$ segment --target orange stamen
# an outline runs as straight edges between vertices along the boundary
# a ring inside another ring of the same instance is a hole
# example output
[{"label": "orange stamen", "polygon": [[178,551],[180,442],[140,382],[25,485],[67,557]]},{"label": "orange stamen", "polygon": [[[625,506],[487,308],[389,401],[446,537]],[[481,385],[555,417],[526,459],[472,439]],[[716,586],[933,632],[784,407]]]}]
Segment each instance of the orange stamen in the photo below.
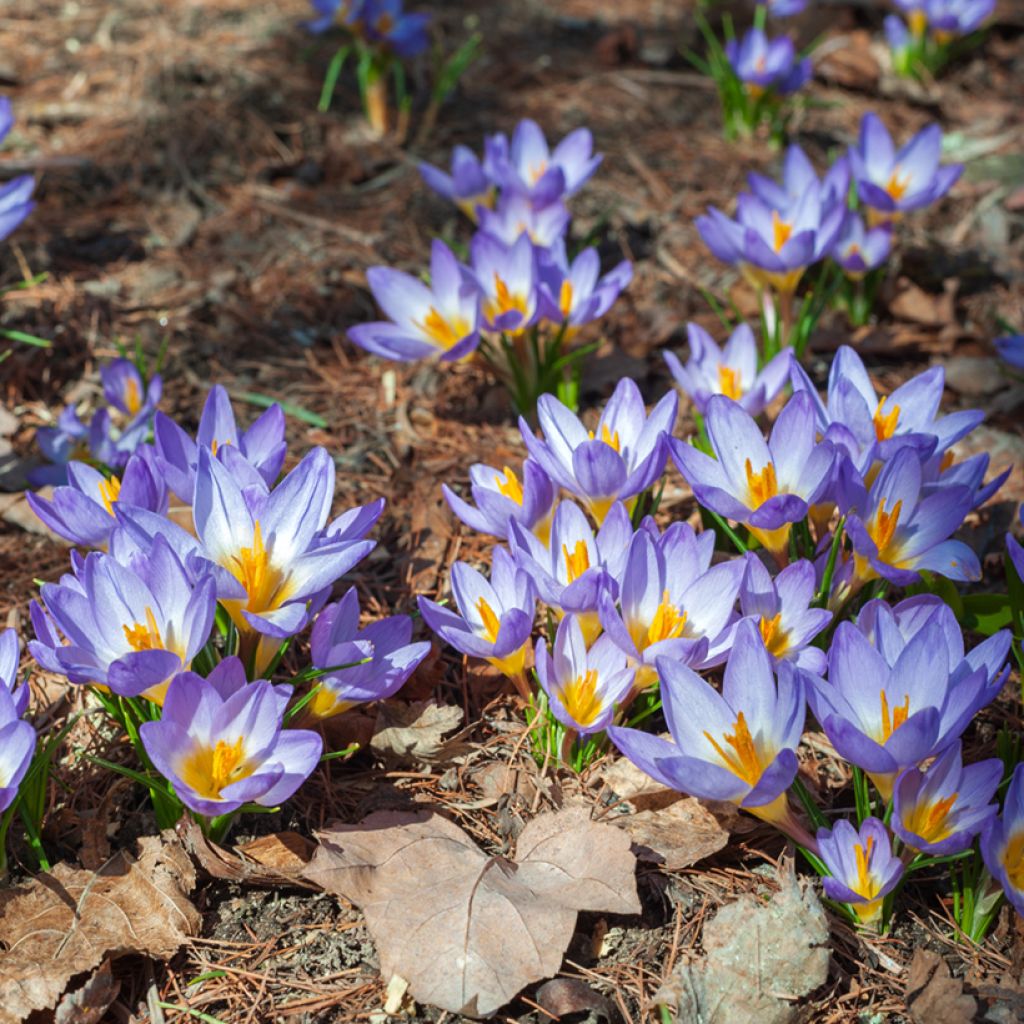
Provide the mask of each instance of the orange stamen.
[{"label": "orange stamen", "polygon": [[777,211],[772,210],[773,247],[776,253],[780,252],[781,250],[789,240],[793,232],[793,226],[787,222],[781,219]]},{"label": "orange stamen", "polygon": [[718,367],[719,388],[722,394],[734,400],[738,400],[742,395],[743,391],[742,388],[740,371],[727,366],[723,364]]},{"label": "orange stamen", "polygon": [[890,710],[886,692],[883,689],[880,693],[881,713],[881,742],[886,742],[895,731],[907,720],[910,710],[910,699],[908,693],[905,697],[903,704],[893,708],[890,717]]},{"label": "orange stamen", "polygon": [[502,474],[496,474],[495,482],[500,493],[517,504],[521,506],[524,498],[522,485],[514,471],[505,465]]},{"label": "orange stamen", "polygon": [[751,786],[756,785],[763,773],[763,768],[755,745],[742,711],[737,714],[734,734],[724,734],[723,738],[726,745],[732,748],[732,752],[727,752],[706,730],[704,734],[725,765],[731,772]]},{"label": "orange stamen", "polygon": [[879,442],[884,441],[892,437],[896,430],[900,413],[900,406],[896,405],[887,413],[883,412],[886,399],[882,398],[879,402],[873,417],[873,421],[876,437]]},{"label": "orange stamen", "polygon": [[593,723],[603,709],[603,703],[597,692],[598,672],[592,668],[561,689],[559,696],[568,715],[581,726],[586,727]]},{"label": "orange stamen", "polygon": [[751,461],[747,459],[745,463],[745,468],[750,504],[751,508],[756,508],[778,494],[778,485],[774,465],[770,460],[759,472],[754,472]]},{"label": "orange stamen", "polygon": [[759,623],[759,630],[766,649],[775,657],[782,657],[789,648],[789,639],[788,632],[781,628],[782,613],[778,612],[773,618],[769,619],[762,616]]},{"label": "orange stamen", "polygon": [[494,611],[485,598],[481,597],[477,603],[477,609],[481,617],[485,633],[486,638],[491,644],[497,641],[500,625],[500,621],[498,616]]},{"label": "orange stamen", "polygon": [[566,567],[567,579],[570,584],[583,575],[590,567],[589,552],[585,540],[578,540],[571,554],[566,544],[561,545]]}]

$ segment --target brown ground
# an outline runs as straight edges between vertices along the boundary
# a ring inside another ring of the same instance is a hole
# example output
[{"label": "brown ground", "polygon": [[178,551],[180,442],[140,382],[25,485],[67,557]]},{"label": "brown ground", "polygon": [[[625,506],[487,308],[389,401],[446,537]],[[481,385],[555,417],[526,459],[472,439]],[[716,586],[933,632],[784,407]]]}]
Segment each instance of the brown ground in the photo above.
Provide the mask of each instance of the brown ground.
[{"label": "brown ground", "polygon": [[[606,163],[576,203],[578,236],[594,231],[609,265],[623,254],[636,261],[637,278],[606,323],[607,338],[584,381],[584,406],[598,404],[626,372],[654,399],[669,385],[659,349],[682,346],[687,319],[715,325],[700,289],[745,301],[733,278],[702,247],[692,221],[711,202],[727,208],[748,169],[770,167],[777,157],[761,142],[724,143],[714,92],[676,52],[698,44],[688,3],[594,0],[434,5],[446,36],[457,41],[474,26],[484,32],[483,54],[427,142],[414,151],[368,138],[347,83],[326,116],[314,110],[331,47],[297,27],[308,12],[302,0],[257,5],[245,0],[9,0],[0,17],[0,82],[13,97],[18,120],[4,156],[39,175],[39,208],[5,249],[0,281],[46,270],[46,282],[9,297],[3,323],[54,339],[50,352],[22,349],[0,366],[2,402],[17,418],[13,449],[29,455],[35,431],[67,402],[95,394],[97,363],[137,337],[150,355],[168,340],[165,409],[192,426],[209,383],[280,398],[323,419],[323,428],[289,417],[292,451],[325,444],[338,460],[338,508],[384,495],[390,503],[376,534],[381,545],[358,577],[366,608],[410,611],[414,592],[437,593],[452,559],[483,554],[481,542],[456,527],[440,497],[440,480],[464,481],[470,462],[520,459],[516,430],[501,393],[476,367],[385,366],[349,346],[343,330],[375,312],[362,278],[371,263],[421,268],[432,236],[465,230],[446,206],[422,186],[414,164],[422,156],[443,164],[455,141],[479,148],[482,135],[533,115],[555,138],[580,123],[591,127]],[[877,323],[856,336],[882,384],[890,387],[936,358],[950,367],[949,407],[985,403],[993,415],[977,447],[992,451],[997,467],[1021,459],[1024,443],[1015,415],[1021,397],[989,359],[999,317],[1024,327],[1024,134],[1019,106],[1024,66],[1024,20],[1014,0],[1007,0],[986,46],[929,88],[905,86],[879,71],[880,4],[838,0],[797,22],[804,42],[824,33],[823,60],[795,129],[819,166],[853,139],[861,114],[874,108],[901,137],[938,117],[972,166],[950,199],[906,224]],[[330,897],[209,884],[198,895],[207,937],[172,965],[126,974],[120,1021],[154,982],[164,999],[230,1022],[365,1020],[384,1000],[366,931]],[[702,918],[730,895],[765,884],[751,869],[783,851],[777,839],[757,830],[699,868],[670,874],[643,868],[644,920],[629,921],[614,953],[594,960],[588,938],[599,924],[584,916],[564,970],[612,996],[628,1021],[650,1019],[652,996],[682,950],[699,941]],[[919,943],[938,950],[977,993],[1020,974],[1024,944],[1009,914],[982,952],[953,941],[941,890],[920,887],[908,902],[894,939],[867,944],[836,921],[834,971],[805,1018],[820,1022],[905,1020],[901,967]],[[474,783],[441,767],[416,777],[384,776],[367,761],[329,770],[276,820],[258,826],[310,832],[330,818],[423,800],[439,802],[483,842],[498,850],[508,840],[507,795],[485,811],[458,809],[480,795]],[[153,828],[138,791],[68,761],[76,794],[50,823],[55,853],[86,860]],[[67,551],[46,537],[0,520],[0,616],[23,615],[36,579],[56,577]],[[475,721],[496,691],[448,654],[414,688],[466,706]],[[1020,489],[1011,484],[1006,495],[972,525],[993,570]],[[850,334],[839,319],[823,323],[812,369],[823,377],[829,351]],[[474,738],[508,757],[492,705]],[[686,517],[694,508],[678,478],[672,477],[667,512]],[[228,973],[194,991],[189,980],[213,966]],[[506,1011],[520,1020],[549,1019],[521,1001]],[[19,510],[0,494],[0,512],[17,521]],[[976,733],[979,754],[992,740],[989,725]],[[1017,714],[1009,700],[990,721]],[[18,467],[0,486],[18,490]]]}]

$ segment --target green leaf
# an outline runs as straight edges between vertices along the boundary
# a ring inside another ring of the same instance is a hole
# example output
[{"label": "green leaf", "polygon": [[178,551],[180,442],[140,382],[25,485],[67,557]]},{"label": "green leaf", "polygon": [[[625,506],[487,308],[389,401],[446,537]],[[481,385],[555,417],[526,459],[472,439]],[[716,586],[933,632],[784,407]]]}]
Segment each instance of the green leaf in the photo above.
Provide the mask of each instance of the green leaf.
[{"label": "green leaf", "polygon": [[52,342],[46,339],[17,330],[7,329],[0,329],[0,336],[9,340],[41,348],[52,348]]},{"label": "green leaf", "polygon": [[323,85],[317,108],[320,113],[328,111],[339,79],[350,50],[350,46],[342,46],[335,53],[328,68]]},{"label": "green leaf", "polygon": [[960,617],[960,622],[963,627],[989,637],[1001,629],[1011,626],[1013,621],[1013,610],[1009,596],[1005,594],[973,594],[965,596],[962,600],[963,613]]},{"label": "green leaf", "polygon": [[440,104],[444,102],[454,90],[459,80],[476,57],[484,37],[479,33],[474,33],[447,59],[438,72],[432,93],[434,101]]},{"label": "green leaf", "polygon": [[922,572],[922,581],[907,588],[906,592],[908,596],[916,594],[931,594],[939,597],[952,608],[959,622],[964,626],[964,601],[954,583],[945,577],[929,572]]},{"label": "green leaf", "polygon": [[238,399],[261,408],[269,408],[276,404],[288,415],[319,429],[326,429],[328,425],[327,421],[317,414],[302,407],[287,402],[283,402],[269,396],[253,392],[244,392],[233,395]]}]

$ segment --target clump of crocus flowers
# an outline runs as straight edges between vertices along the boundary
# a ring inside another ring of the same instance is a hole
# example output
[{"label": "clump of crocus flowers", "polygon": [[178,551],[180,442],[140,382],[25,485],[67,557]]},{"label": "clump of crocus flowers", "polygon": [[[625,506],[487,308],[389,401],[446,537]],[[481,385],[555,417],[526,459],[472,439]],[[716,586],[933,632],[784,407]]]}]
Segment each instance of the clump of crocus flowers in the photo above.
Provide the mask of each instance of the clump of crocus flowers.
[{"label": "clump of crocus flowers", "polygon": [[[423,617],[442,639],[467,657],[486,661],[509,678],[524,707],[537,760],[561,759],[579,771],[614,746],[661,784],[698,797],[731,802],[791,837],[824,879],[825,894],[851,921],[887,929],[899,889],[915,872],[951,868],[960,926],[980,937],[992,919],[1000,884],[1019,901],[1024,828],[1011,799],[1002,818],[995,795],[1006,768],[999,758],[965,764],[963,735],[977,714],[994,701],[1006,679],[1010,632],[1000,628],[968,651],[954,610],[933,592],[887,602],[890,592],[932,586],[940,593],[980,577],[979,556],[954,534],[971,510],[989,499],[1007,475],[990,476],[987,454],[957,461],[952,447],[982,421],[972,409],[940,416],[943,370],[933,367],[888,394],[879,394],[854,350],[840,348],[823,398],[788,350],[760,369],[750,329],[737,329],[722,349],[702,328],[690,326],[690,361],[671,360],[677,380],[699,413],[699,432],[687,441],[674,436],[676,401],[670,394],[648,409],[634,383],[622,380],[604,409],[585,422],[551,395],[539,400],[539,430],[521,421],[526,460],[520,466],[473,466],[469,495],[444,487],[451,509],[467,526],[496,537],[490,567],[453,565],[451,606],[421,597]],[[856,812],[851,819],[826,817],[797,772],[804,729],[811,716],[838,756],[851,764]],[[690,486],[708,529],[652,518],[669,458]],[[767,431],[762,421],[788,383],[794,390]]]},{"label": "clump of crocus flowers", "polygon": [[460,260],[442,240],[433,241],[428,284],[411,274],[385,267],[370,267],[366,280],[386,320],[357,325],[347,332],[354,343],[375,355],[402,361],[432,358],[445,362],[481,358],[507,386],[517,411],[531,413],[540,395],[552,391],[575,407],[579,362],[597,347],[597,341],[581,341],[582,332],[605,315],[632,277],[631,263],[623,261],[603,275],[596,247],[584,248],[569,260],[566,236],[571,219],[567,201],[588,181],[602,161],[586,128],[575,129],[551,149],[538,124],[524,119],[509,138],[500,133],[485,139],[483,159],[464,147],[455,147],[449,172],[427,164],[420,166],[427,185],[456,205],[478,227],[468,246],[468,259]]},{"label": "clump of crocus flowers", "polygon": [[[335,465],[325,448],[314,447],[286,472],[285,413],[274,403],[243,430],[223,387],[210,389],[195,436],[157,409],[161,379],[145,376],[125,358],[100,369],[107,407],[94,414],[92,433],[106,442],[82,448],[48,433],[40,439],[50,452],[61,451],[64,480],[48,496],[30,495],[30,503],[45,524],[83,550],[72,551],[70,571],[57,582],[45,583],[30,610],[35,637],[28,648],[39,665],[87,691],[136,749],[138,768],[107,764],[148,787],[160,827],[171,827],[187,809],[213,838],[223,837],[238,813],[274,809],[294,794],[322,760],[351,752],[325,749],[320,724],[358,705],[391,697],[429,652],[429,643],[413,642],[409,616],[392,616],[361,625],[355,589],[330,604],[332,588],[375,547],[367,537],[383,509],[383,500],[334,515]],[[4,839],[16,803],[27,826],[38,826],[38,781],[47,757],[24,718],[29,690],[17,685],[18,646],[11,630],[0,635],[0,840]],[[106,462],[102,456],[122,450],[109,433],[113,409],[122,417],[117,439],[132,437],[131,454]],[[298,666],[287,651],[308,630],[311,664]]]},{"label": "clump of crocus flowers", "polygon": [[[36,441],[47,463],[30,470],[29,479],[35,486],[69,483],[69,467],[71,463],[82,464],[97,474],[96,466],[106,466],[123,472],[138,448],[145,466],[144,444],[151,440],[154,416],[162,394],[163,381],[158,366],[150,369],[143,356],[135,360],[123,355],[99,367],[103,404],[94,409],[88,422],[84,422],[76,406],[66,405],[57,417],[55,425],[39,428]],[[160,487],[149,478],[147,482],[155,492]]]},{"label": "clump of crocus flowers", "polygon": [[726,137],[749,136],[762,125],[767,125],[773,139],[777,141],[783,137],[791,113],[789,101],[812,77],[812,63],[810,57],[798,53],[792,38],[787,34],[769,35],[766,29],[768,16],[783,17],[799,13],[805,5],[805,0],[783,0],[756,7],[754,25],[738,37],[729,15],[723,16],[724,45],[719,39],[702,13],[697,13],[697,23],[707,46],[706,56],[689,53],[690,61],[715,82],[721,104]]},{"label": "clump of crocus flowers", "polygon": [[942,132],[937,124],[928,125],[898,149],[878,116],[868,113],[862,122],[858,141],[819,178],[808,156],[795,144],[786,151],[780,181],[754,173],[748,175],[749,191],[739,194],[733,218],[713,206],[695,222],[703,241],[718,259],[736,268],[754,289],[761,304],[765,359],[771,358],[781,347],[791,346],[799,357],[804,351],[820,316],[830,304],[843,307],[855,325],[864,324],[871,314],[900,219],[938,201],[950,190],[964,170],[961,164],[941,164]]},{"label": "clump of crocus flowers", "polygon": [[900,14],[887,15],[884,23],[885,33],[892,55],[893,67],[899,75],[909,76],[936,75],[960,52],[979,40],[982,28],[995,10],[997,0],[894,0]]},{"label": "clump of crocus flowers", "polygon": [[[408,132],[413,100],[408,88],[406,64],[424,53],[430,45],[430,14],[406,11],[403,0],[310,0],[317,16],[307,22],[308,29],[317,34],[339,29],[344,36],[328,67],[320,97],[319,110],[329,109],[339,78],[351,57],[355,65],[357,82],[367,122],[376,135],[383,136],[392,130],[400,141]],[[434,69],[434,81],[429,105],[423,115],[419,136],[425,139],[433,126],[440,108],[474,58],[481,38],[475,34]],[[392,96],[395,109],[392,118]]]}]

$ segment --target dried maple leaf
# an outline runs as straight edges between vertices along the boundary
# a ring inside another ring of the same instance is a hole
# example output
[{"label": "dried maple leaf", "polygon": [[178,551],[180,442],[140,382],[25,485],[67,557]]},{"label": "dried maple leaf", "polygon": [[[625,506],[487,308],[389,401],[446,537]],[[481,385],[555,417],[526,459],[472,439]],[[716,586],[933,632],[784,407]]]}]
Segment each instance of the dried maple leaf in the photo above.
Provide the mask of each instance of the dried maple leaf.
[{"label": "dried maple leaf", "polygon": [[97,872],[85,871],[62,864],[25,885],[0,891],[0,939],[4,948],[0,955],[0,1024],[19,1024],[34,1011],[54,1009],[73,976],[93,971],[104,959],[136,953],[164,960],[173,956],[190,935],[198,934],[202,918],[187,897],[196,882],[192,862],[179,844],[148,836],[141,840],[138,860],[119,852]]},{"label": "dried maple leaf", "polygon": [[322,844],[306,874],[312,881],[360,906],[379,952],[383,976],[401,975],[415,999],[455,1013],[485,1017],[509,1001],[527,984],[556,974],[573,934],[578,910],[633,914],[640,910],[628,835],[616,828],[591,822],[585,809],[574,808],[533,818],[520,833],[515,860],[486,856],[463,830],[434,812],[373,814],[356,826],[338,826],[320,836]]},{"label": "dried maple leaf", "polygon": [[975,1019],[978,1008],[976,1000],[963,992],[963,981],[952,977],[948,966],[938,954],[923,948],[917,948],[908,972],[905,998],[910,1016],[916,1024],[968,1024]]}]

